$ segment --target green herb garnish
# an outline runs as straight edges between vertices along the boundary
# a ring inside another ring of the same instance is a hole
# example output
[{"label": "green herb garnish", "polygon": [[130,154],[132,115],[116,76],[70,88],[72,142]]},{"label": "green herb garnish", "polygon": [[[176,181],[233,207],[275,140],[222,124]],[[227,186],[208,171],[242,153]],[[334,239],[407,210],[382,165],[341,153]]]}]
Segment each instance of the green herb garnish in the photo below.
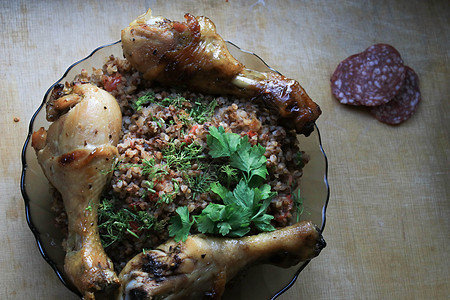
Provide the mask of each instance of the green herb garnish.
[{"label": "green herb garnish", "polygon": [[174,95],[176,96],[169,96],[162,99],[158,104],[162,105],[163,106],[168,107],[171,105],[172,105],[177,108],[182,108],[186,102],[190,102],[179,94]]},{"label": "green herb garnish", "polygon": [[189,116],[197,123],[202,124],[211,119],[212,116],[217,105],[218,105],[217,100],[216,101],[215,99],[208,103],[205,103],[197,101],[193,104],[195,104],[189,111]]},{"label": "green herb garnish", "polygon": [[303,203],[304,199],[301,196],[300,192],[300,188],[299,187],[296,191],[292,192],[291,196],[293,201],[294,206],[296,211],[296,222],[299,222],[301,214],[303,213],[304,209]]},{"label": "green herb garnish", "polygon": [[142,175],[146,176],[150,180],[154,179],[159,180],[165,175],[169,174],[168,170],[162,165],[157,165],[154,158],[149,158],[151,159],[144,159],[141,164],[128,164],[125,166],[130,167],[138,167],[142,169]]},{"label": "green herb garnish", "polygon": [[225,132],[223,127],[210,127],[210,133],[207,137],[207,143],[210,150],[209,154],[214,158],[228,158],[229,164],[222,165],[221,169],[228,175],[227,186],[231,184],[231,177],[240,177],[239,182],[232,191],[217,181],[210,184],[211,191],[219,196],[224,204],[211,203],[198,215],[193,216],[191,222],[188,209],[182,211],[183,215],[179,214],[171,219],[170,236],[175,236],[176,241],[181,240],[185,241],[193,224],[196,224],[199,232],[234,237],[241,237],[250,232],[252,226],[260,231],[271,231],[275,229],[270,223],[274,216],[266,214],[271,198],[276,195],[267,184],[262,184],[268,174],[266,166],[265,149],[262,145],[251,146],[247,136],[242,137],[237,134]]},{"label": "green herb garnish", "polygon": [[305,165],[303,159],[303,153],[300,151],[298,151],[295,156],[294,159],[294,163],[301,168],[303,168]]},{"label": "green herb garnish", "polygon": [[225,188],[218,183],[211,184],[212,191],[217,194],[223,200],[224,204],[211,203],[202,211],[200,215],[193,216],[191,221],[186,207],[179,207],[177,210],[178,215],[173,217],[169,229],[169,235],[175,237],[175,241],[185,241],[193,224],[196,224],[199,231],[203,233],[234,237],[242,237],[250,231],[252,224],[258,231],[271,231],[275,229],[270,223],[274,216],[265,213],[272,197],[276,194],[270,191],[270,186],[264,185],[262,189],[249,187],[242,179],[232,192]]},{"label": "green herb garnish", "polygon": [[238,134],[225,132],[224,128],[221,126],[218,128],[214,127],[210,127],[209,131],[209,135],[207,137],[207,143],[210,149],[209,154],[214,158],[224,157],[228,157],[237,151],[237,147],[241,140],[241,138]]},{"label": "green herb garnish", "polygon": [[[201,230],[201,223],[205,222],[204,218],[197,220],[200,232],[226,235],[234,237],[241,237],[250,231],[250,225],[252,224],[260,231],[271,231],[275,229],[270,223],[274,216],[265,214],[271,199],[276,194],[270,191],[270,186],[264,184],[261,188],[250,188],[243,178],[236,186],[232,192],[217,183],[211,185],[212,191],[218,195],[223,201],[224,205],[216,204],[206,214],[203,210],[200,216],[208,218],[207,223],[214,223],[215,227],[209,227],[207,232]],[[223,210],[226,214],[218,213]]]},{"label": "green herb garnish", "polygon": [[115,199],[103,199],[99,205],[98,214],[99,222],[98,220],[101,239],[102,243],[105,248],[123,239],[127,233],[137,238],[139,238],[135,231],[136,229],[132,227],[132,224],[138,226],[137,231],[147,230],[161,226],[161,224],[156,223],[155,219],[145,211],[140,211],[134,212],[131,210],[125,208],[115,209]]},{"label": "green herb garnish", "polygon": [[175,180],[172,180],[173,186],[174,188],[172,192],[160,192],[159,195],[158,203],[170,203],[175,198],[178,193],[180,188],[178,184]]},{"label": "green herb garnish", "polygon": [[177,215],[171,218],[171,223],[169,227],[169,234],[170,236],[174,236],[175,241],[179,241],[182,240],[183,242],[186,241],[188,235],[192,225],[193,225],[194,221],[190,221],[189,213],[188,208],[184,206],[185,207],[179,207],[176,209]]},{"label": "green herb garnish", "polygon": [[227,187],[229,188],[232,184],[237,182],[238,180],[238,170],[234,168],[227,164],[220,166],[220,172],[225,176],[223,176]]},{"label": "green herb garnish", "polygon": [[161,100],[156,99],[155,93],[153,92],[148,92],[148,93],[140,97],[135,101],[131,103],[131,106],[137,111],[141,110],[143,106],[148,104],[153,103],[166,107],[168,107],[171,105],[175,106],[177,108],[182,108],[185,103],[189,101],[177,93],[175,96],[170,96],[166,97]]},{"label": "green herb garnish", "polygon": [[193,142],[189,144],[183,142],[177,146],[173,143],[169,143],[167,147],[162,150],[163,155],[166,160],[168,166],[170,167],[177,168],[183,170],[189,169],[192,164],[192,160],[194,160],[202,157],[201,154],[203,152],[203,148],[199,143]]},{"label": "green herb garnish", "polygon": [[137,111],[141,110],[143,106],[147,104],[152,103],[156,100],[155,95],[153,92],[150,92],[138,98],[135,102],[131,103],[131,106]]},{"label": "green herb garnish", "polygon": [[203,172],[195,176],[186,176],[186,178],[188,185],[191,190],[192,194],[192,199],[196,199],[198,195],[209,192],[211,183],[215,182],[216,181],[216,177],[212,174],[210,173],[208,169],[203,169]]},{"label": "green herb garnish", "polygon": [[238,134],[225,132],[223,127],[216,128],[211,126],[210,131],[210,135],[207,136],[207,143],[210,149],[209,153],[213,158],[224,157],[229,157],[230,161],[230,166],[243,172],[244,178],[249,185],[254,186],[258,186],[265,179],[268,174],[266,166],[267,158],[264,156],[265,150],[264,146],[258,145],[252,146],[249,142],[247,136],[242,137]]},{"label": "green herb garnish", "polygon": [[[154,92],[149,92],[131,103],[131,105],[135,111],[141,110],[143,106],[153,103],[164,107],[168,107],[172,105],[178,109],[184,109],[178,116],[179,120],[186,124],[191,124],[195,123],[202,124],[210,120],[218,104],[216,99],[211,101],[207,102],[202,99],[195,101],[190,101],[185,98],[179,94],[174,94],[176,95],[166,97],[160,100],[157,99]],[[158,120],[155,120],[160,128],[162,123]]]}]

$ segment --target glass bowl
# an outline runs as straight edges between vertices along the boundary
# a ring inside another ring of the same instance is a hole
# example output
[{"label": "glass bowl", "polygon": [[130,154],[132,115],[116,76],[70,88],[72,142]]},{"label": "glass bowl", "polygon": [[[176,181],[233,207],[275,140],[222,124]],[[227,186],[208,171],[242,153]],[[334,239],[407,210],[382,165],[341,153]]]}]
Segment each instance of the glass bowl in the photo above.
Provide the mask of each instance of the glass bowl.
[{"label": "glass bowl", "polygon": [[[64,259],[65,253],[61,245],[63,237],[59,229],[54,226],[54,214],[51,210],[52,202],[52,197],[49,184],[38,164],[34,150],[31,146],[31,134],[41,127],[48,128],[50,123],[46,121],[45,104],[49,98],[53,89],[56,84],[70,81],[84,69],[92,71],[92,67],[100,68],[111,54],[119,57],[123,56],[121,41],[112,44],[103,46],[96,49],[87,57],[71,65],[60,79],[48,89],[41,104],[33,116],[30,122],[28,135],[22,151],[22,164],[21,191],[25,202],[26,216],[28,224],[36,239],[39,250],[43,257],[50,265],[64,285],[79,296],[80,294],[68,279],[64,271]],[[307,137],[299,134],[300,148],[310,156],[310,161],[305,167],[300,186],[304,200],[304,212],[300,219],[309,219],[323,231],[325,224],[325,214],[329,196],[329,187],[327,181],[327,159],[322,147],[319,130],[316,126],[314,131]],[[249,268],[240,278],[232,283],[229,289],[225,292],[224,299],[275,299],[293,285],[301,272],[310,261],[306,261],[296,266],[285,269],[269,265],[259,265]],[[227,42],[228,49],[233,56],[249,68],[260,71],[275,71],[266,64],[260,57],[253,53],[241,49],[231,42]]]}]

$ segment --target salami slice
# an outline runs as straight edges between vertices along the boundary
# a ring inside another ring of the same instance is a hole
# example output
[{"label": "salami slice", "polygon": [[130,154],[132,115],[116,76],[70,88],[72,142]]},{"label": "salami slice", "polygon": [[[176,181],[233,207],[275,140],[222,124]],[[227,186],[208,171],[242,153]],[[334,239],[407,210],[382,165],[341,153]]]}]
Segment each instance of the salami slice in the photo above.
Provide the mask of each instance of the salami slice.
[{"label": "salami slice", "polygon": [[375,44],[359,54],[352,55],[340,63],[331,77],[332,94],[343,104],[371,106],[377,106],[389,102],[398,92],[401,88],[405,78],[405,69],[402,58],[397,50],[392,46],[385,44]]},{"label": "salami slice", "polygon": [[354,87],[353,83],[358,72],[358,68],[362,65],[361,54],[356,54],[351,56],[340,62],[336,69],[331,78],[331,89],[332,93],[335,97],[341,104],[354,105],[360,105],[358,101],[355,100],[354,95]]},{"label": "salami slice", "polygon": [[356,77],[355,86],[359,92],[354,95],[360,104],[367,106],[377,106],[388,102],[398,93],[402,86],[405,78],[405,69],[402,58],[397,50],[392,46],[385,44],[376,44],[366,49],[362,54],[362,58],[363,62]]},{"label": "salami slice", "polygon": [[378,106],[370,108],[370,113],[378,120],[384,123],[395,125],[399,124],[407,120],[414,114],[421,99],[421,95],[419,87],[419,79],[417,74],[409,67],[405,67],[406,71],[406,77],[402,88],[396,96],[388,103]]}]

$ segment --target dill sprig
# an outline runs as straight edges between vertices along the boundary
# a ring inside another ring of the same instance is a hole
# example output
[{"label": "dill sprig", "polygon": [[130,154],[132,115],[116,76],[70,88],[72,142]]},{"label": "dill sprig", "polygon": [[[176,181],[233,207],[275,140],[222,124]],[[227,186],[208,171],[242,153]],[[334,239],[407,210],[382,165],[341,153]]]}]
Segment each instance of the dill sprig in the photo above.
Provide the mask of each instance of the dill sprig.
[{"label": "dill sprig", "polygon": [[185,170],[189,169],[192,165],[192,161],[203,157],[202,153],[204,148],[197,142],[187,143],[183,142],[177,145],[173,142],[169,142],[166,148],[162,149],[162,152],[168,166],[172,168],[176,168],[180,170]]},{"label": "dill sprig", "polygon": [[126,208],[116,208],[116,204],[117,200],[113,199],[105,199],[100,202],[98,210],[98,224],[102,245],[106,248],[117,242],[123,240],[127,233],[137,238],[139,238],[135,231],[131,224],[135,224],[138,226],[137,230],[140,231],[149,230],[155,227],[157,223],[154,217],[149,214],[145,211],[140,211],[134,212]]},{"label": "dill sprig", "polygon": [[140,97],[135,101],[131,103],[131,106],[137,111],[141,110],[143,106],[148,104],[150,103],[154,103],[155,99],[156,99],[155,94],[154,92],[150,92]]},{"label": "dill sprig", "polygon": [[184,105],[188,102],[190,102],[185,98],[180,95],[181,94],[176,94],[176,95],[163,98],[158,104],[162,106],[168,107],[171,105],[179,109],[184,107]]},{"label": "dill sprig", "polygon": [[149,92],[142,96],[141,96],[135,101],[131,103],[131,106],[137,111],[141,110],[143,106],[147,105],[151,103],[154,103],[161,106],[168,107],[172,105],[177,108],[183,108],[189,101],[187,100],[179,94],[172,95],[164,98],[160,100],[157,99],[155,93],[153,92]]},{"label": "dill sprig", "polygon": [[165,175],[169,174],[169,172],[165,166],[160,164],[156,164],[156,162],[154,158],[153,157],[148,159],[143,159],[141,163],[133,164],[124,164],[119,167],[124,168],[136,167],[141,168],[141,171],[143,176],[147,176],[147,179],[150,181],[154,179],[159,180]]},{"label": "dill sprig", "polygon": [[305,200],[301,197],[300,187],[296,190],[291,193],[291,198],[292,198],[296,213],[296,222],[299,222],[301,214],[302,215],[304,211],[303,201]]},{"label": "dill sprig", "polygon": [[232,167],[228,164],[227,164],[220,166],[220,174],[223,175],[227,188],[230,188],[230,186],[238,181],[238,171],[237,169]]},{"label": "dill sprig", "polygon": [[194,106],[189,110],[189,116],[197,123],[202,124],[210,120],[214,112],[214,111],[218,104],[217,99],[216,101],[215,99],[208,103],[197,101],[194,102]]},{"label": "dill sprig", "polygon": [[176,180],[172,180],[173,188],[174,189],[170,192],[161,192],[159,193],[159,197],[157,202],[158,204],[162,203],[166,203],[167,204],[173,201],[173,200],[177,195],[180,189],[178,182]]},{"label": "dill sprig", "polygon": [[216,176],[209,171],[208,169],[204,169],[203,172],[195,176],[187,176],[186,179],[188,185],[191,190],[192,194],[192,199],[196,200],[197,197],[202,194],[210,191],[210,185],[217,180]]}]

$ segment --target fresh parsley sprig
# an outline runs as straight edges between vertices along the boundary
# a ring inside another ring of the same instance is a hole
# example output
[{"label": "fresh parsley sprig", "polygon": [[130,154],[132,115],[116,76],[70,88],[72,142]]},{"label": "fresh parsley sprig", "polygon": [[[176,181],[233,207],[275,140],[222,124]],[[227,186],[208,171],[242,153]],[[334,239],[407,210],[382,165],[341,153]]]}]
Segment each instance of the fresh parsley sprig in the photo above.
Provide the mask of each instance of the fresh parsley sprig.
[{"label": "fresh parsley sprig", "polygon": [[233,133],[227,133],[221,125],[219,128],[213,127],[209,127],[209,134],[207,137],[207,144],[210,149],[209,154],[214,158],[226,157],[230,157],[230,156],[237,151],[238,146],[241,141],[240,135]]},{"label": "fresh parsley sprig", "polygon": [[266,166],[267,158],[264,156],[265,150],[264,146],[258,144],[253,147],[250,143],[247,136],[242,137],[238,134],[225,132],[224,128],[221,126],[218,128],[214,127],[210,127],[209,135],[207,137],[207,143],[210,149],[209,154],[214,158],[229,157],[230,165],[232,167],[242,171],[245,180],[250,186],[255,187],[261,184],[268,174]]},{"label": "fresh parsley sprig", "polygon": [[190,230],[194,222],[194,220],[191,221],[190,218],[188,209],[185,205],[176,209],[177,215],[173,216],[170,221],[171,223],[169,227],[169,234],[170,236],[174,236],[175,241],[178,241],[183,240],[183,242],[186,240]]},{"label": "fresh parsley sprig", "polygon": [[[247,136],[242,137],[238,134],[225,132],[225,128],[221,127],[210,127],[207,143],[211,157],[216,158],[225,158],[229,159],[229,165],[222,166],[221,169],[225,169],[231,175],[241,178],[232,191],[217,181],[210,184],[211,191],[219,196],[224,204],[211,203],[198,215],[190,217],[187,208],[177,209],[178,214],[172,218],[169,228],[169,235],[174,236],[176,241],[186,240],[191,228],[195,223],[199,232],[232,237],[241,237],[250,232],[252,227],[260,231],[271,231],[276,229],[270,224],[274,216],[265,214],[272,198],[276,193],[271,191],[271,187],[266,184],[262,184],[268,174],[266,166],[265,148],[260,145],[251,146]],[[230,186],[230,178],[226,183]]]},{"label": "fresh parsley sprig", "polygon": [[232,237],[241,237],[250,232],[252,224],[258,231],[271,231],[276,230],[270,223],[274,216],[265,213],[270,203],[271,198],[276,194],[270,191],[270,186],[264,185],[262,189],[256,188],[251,188],[246,184],[245,180],[241,180],[232,192],[217,182],[211,185],[212,192],[217,193],[222,200],[224,204],[211,203],[198,215],[193,216],[191,221],[187,207],[179,207],[177,210],[178,215],[174,216],[169,227],[169,235],[175,237],[175,241],[186,240],[192,226],[196,224],[199,232]]}]

